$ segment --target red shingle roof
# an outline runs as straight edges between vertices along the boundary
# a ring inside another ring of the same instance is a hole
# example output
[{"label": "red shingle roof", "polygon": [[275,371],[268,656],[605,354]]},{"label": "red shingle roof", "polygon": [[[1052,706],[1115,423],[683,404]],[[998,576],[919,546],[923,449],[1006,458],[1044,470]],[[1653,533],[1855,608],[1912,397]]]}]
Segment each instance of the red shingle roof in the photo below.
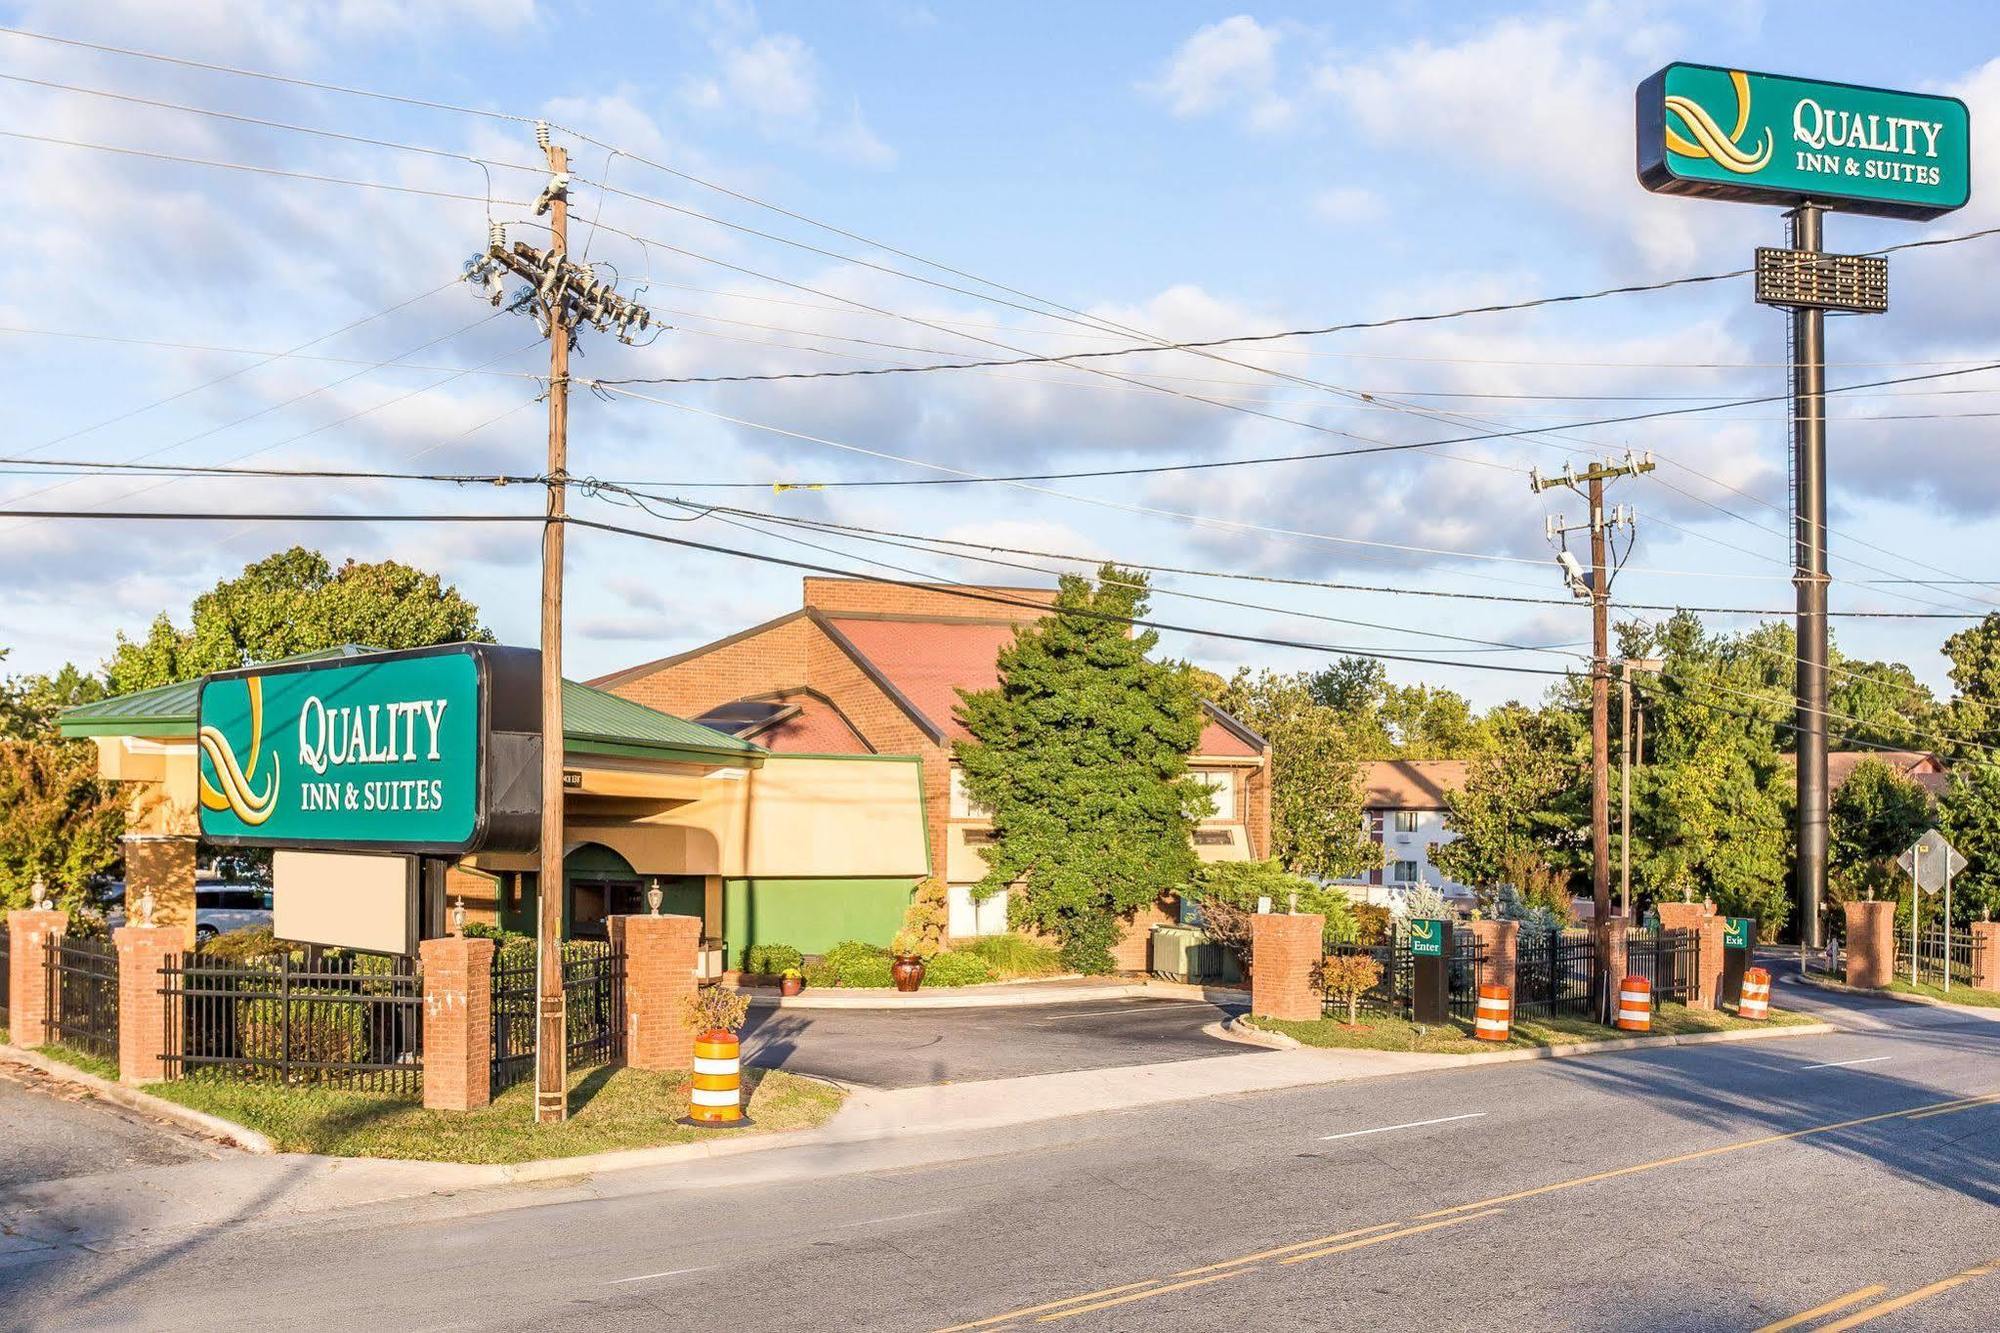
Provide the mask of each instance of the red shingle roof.
[{"label": "red shingle roof", "polygon": [[956,719],[957,689],[974,691],[993,688],[998,682],[997,653],[1013,639],[1014,626],[974,620],[888,619],[829,615],[829,622],[916,708],[946,733],[947,739],[969,739],[969,735]]},{"label": "red shingle roof", "polygon": [[871,752],[835,707],[819,699],[807,697],[798,699],[798,711],[754,735],[756,742],[775,752],[799,754],[865,754]]}]

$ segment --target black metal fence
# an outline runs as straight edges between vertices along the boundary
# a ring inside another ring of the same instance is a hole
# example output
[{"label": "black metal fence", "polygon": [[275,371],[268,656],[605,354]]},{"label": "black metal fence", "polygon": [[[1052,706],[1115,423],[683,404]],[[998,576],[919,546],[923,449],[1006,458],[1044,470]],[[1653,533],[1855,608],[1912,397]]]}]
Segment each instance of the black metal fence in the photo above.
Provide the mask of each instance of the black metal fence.
[{"label": "black metal fence", "polygon": [[1522,941],[1517,947],[1516,992],[1516,1013],[1534,1012],[1551,1016],[1592,1016],[1592,992],[1596,953],[1595,939],[1589,930],[1550,931],[1540,941]]},{"label": "black metal fence", "polygon": [[[1416,961],[1406,938],[1399,937],[1392,943],[1369,946],[1337,945],[1327,951],[1335,955],[1365,955],[1374,958],[1380,967],[1381,977],[1360,999],[1358,1011],[1372,1015],[1410,1019],[1414,1018]],[[1448,961],[1449,1006],[1452,1016],[1471,1021],[1476,1015],[1479,971],[1486,958],[1484,944],[1469,930],[1460,928],[1453,931],[1452,953]],[[1345,1018],[1346,1004],[1328,997],[1323,1008],[1327,1014]]]},{"label": "black metal fence", "polygon": [[1698,984],[1699,938],[1697,932],[1685,929],[1664,929],[1657,931],[1631,931],[1626,938],[1626,970],[1628,974],[1645,977],[1650,982],[1652,1006],[1655,1011],[1666,1002],[1688,1004],[1694,998]]},{"label": "black metal fence", "polygon": [[11,930],[0,919],[0,1028],[9,1030],[11,1040],[11,1018],[10,995],[12,970],[11,965]]},{"label": "black metal fence", "polygon": [[119,969],[115,946],[109,941],[50,934],[46,942],[46,1001],[52,1040],[74,1049],[115,1062],[119,1046]]},{"label": "black metal fence", "polygon": [[412,958],[357,953],[252,962],[215,961],[198,952],[168,956],[161,970],[165,1014],[164,1073],[169,1079],[205,1072],[229,1077],[415,1096],[421,1092],[424,997],[421,972]]},{"label": "black metal fence", "polygon": [[[1953,986],[1970,986],[1979,966],[1984,942],[1965,929],[1953,929],[1948,945],[1942,926],[1921,932],[1917,940],[1915,977],[1920,984],[1942,986],[1948,974]],[[1909,934],[1905,931],[1896,933],[1896,980],[1909,981],[1912,975]]]},{"label": "black metal fence", "polygon": [[[581,1068],[621,1060],[625,1054],[624,1001],[625,954],[608,943],[572,941],[563,945],[567,1059],[571,1068]],[[492,1037],[491,1086],[494,1094],[532,1077],[535,1063],[537,986],[533,952],[523,951],[497,956],[491,973]]]}]

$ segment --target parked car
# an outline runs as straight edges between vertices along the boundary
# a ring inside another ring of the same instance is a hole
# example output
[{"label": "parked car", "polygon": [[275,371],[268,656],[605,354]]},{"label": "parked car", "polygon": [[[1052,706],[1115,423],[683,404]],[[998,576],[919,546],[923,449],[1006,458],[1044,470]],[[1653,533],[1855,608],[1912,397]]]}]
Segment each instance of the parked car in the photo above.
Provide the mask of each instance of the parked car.
[{"label": "parked car", "polygon": [[[253,884],[223,884],[198,882],[196,888],[195,936],[198,944],[203,944],[223,933],[258,926],[273,926],[272,892],[269,887]],[[105,918],[107,929],[126,924],[123,881],[110,881],[100,889],[100,900],[106,905]]]}]

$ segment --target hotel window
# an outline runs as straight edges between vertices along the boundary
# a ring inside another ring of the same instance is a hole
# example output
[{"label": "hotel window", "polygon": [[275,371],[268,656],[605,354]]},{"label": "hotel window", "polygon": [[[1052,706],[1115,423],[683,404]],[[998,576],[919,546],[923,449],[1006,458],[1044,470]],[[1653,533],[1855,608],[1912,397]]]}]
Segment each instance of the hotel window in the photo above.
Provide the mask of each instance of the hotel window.
[{"label": "hotel window", "polygon": [[1214,811],[1203,818],[1210,821],[1234,822],[1236,815],[1236,775],[1233,771],[1221,770],[1193,770],[1190,775],[1208,790],[1214,804]]},{"label": "hotel window", "polygon": [[990,820],[993,816],[991,810],[973,801],[969,796],[961,769],[954,764],[950,771],[949,817],[958,820]]},{"label": "hotel window", "polygon": [[1420,818],[1419,812],[1411,810],[1399,810],[1394,813],[1394,828],[1397,833],[1412,833],[1418,830]]},{"label": "hotel window", "polygon": [[1422,883],[1417,862],[1408,860],[1399,860],[1394,863],[1393,872],[1393,882],[1397,884],[1415,884]]}]

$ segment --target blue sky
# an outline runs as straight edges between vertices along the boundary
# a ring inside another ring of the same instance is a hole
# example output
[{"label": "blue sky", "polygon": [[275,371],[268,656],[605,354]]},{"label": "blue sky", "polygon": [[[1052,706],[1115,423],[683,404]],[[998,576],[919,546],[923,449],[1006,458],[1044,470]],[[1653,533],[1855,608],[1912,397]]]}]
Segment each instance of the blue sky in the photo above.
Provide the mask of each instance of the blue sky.
[{"label": "blue sky", "polygon": [[[1031,6],[546,3],[542,0],[0,4],[11,27],[550,120],[642,156],[1032,295],[1027,301],[743,203],[572,138],[577,234],[675,327],[645,350],[588,338],[574,373],[611,379],[837,368],[1114,346],[1041,302],[1177,339],[1393,316],[1738,268],[1783,233],[1776,209],[1652,197],[1632,177],[1632,87],[1666,60],[1683,59],[1963,95],[1974,113],[1974,203],[1934,224],[1832,218],[1828,244],[1854,250],[1991,226],[2000,21],[1982,6],[1736,5]],[[691,482],[860,479],[1094,468],[1355,446],[1533,426],[1783,390],[1783,320],[1736,283],[1232,351],[1233,364],[1166,354],[1119,363],[1151,388],[1060,367],[765,385],[657,386],[648,401],[577,396],[571,470],[772,512],[1089,557],[1440,591],[1560,596],[1542,525],[1565,505],[1529,494],[1525,470],[1631,448],[1658,451],[1659,472],[1617,489],[1642,524],[1620,597],[1656,603],[1784,608],[1791,600],[1782,406],[1362,458],[1024,488],[699,492]],[[0,114],[25,134],[475,196],[446,200],[0,138],[17,212],[0,265],[10,455],[389,470],[537,471],[544,447],[534,327],[447,285],[484,236],[486,175],[470,163],[146,107],[21,81],[92,88],[521,164],[537,157],[527,126],[0,35]],[[366,559],[393,556],[438,569],[478,601],[503,641],[534,640],[533,530],[265,523],[194,526],[0,520],[0,640],[15,671],[102,660],[115,638],[291,540]],[[1871,583],[1871,579],[1999,578],[1990,376],[1837,400],[1830,433],[1836,609],[1983,610],[2000,589]],[[1161,577],[1156,614],[1186,626],[1503,665],[1573,667],[1586,610]],[[570,567],[569,674],[589,676],[687,647],[798,605],[798,572],[578,531]],[[1832,324],[1834,385],[1996,358],[1990,240],[1896,256],[1889,316]],[[534,512],[534,494],[392,483],[0,476],[0,494],[28,505],[292,512]],[[880,559],[949,578],[1037,583],[1050,575],[820,537],[832,555],[709,519],[672,525],[580,495],[575,513],[852,569]],[[1959,621],[1847,621],[1835,629],[1848,652],[1901,659],[1942,684],[1941,640]],[[1325,655],[1175,632],[1166,649],[1210,666],[1311,667]],[[595,189],[613,186],[981,293],[948,292]],[[1398,664],[1391,675],[1454,684],[1483,703],[1540,694],[1536,676]],[[540,180],[496,167],[497,198],[531,199]],[[1160,389],[1223,399],[1318,429],[1173,397]],[[1468,653],[1454,635],[1555,650]]]}]

